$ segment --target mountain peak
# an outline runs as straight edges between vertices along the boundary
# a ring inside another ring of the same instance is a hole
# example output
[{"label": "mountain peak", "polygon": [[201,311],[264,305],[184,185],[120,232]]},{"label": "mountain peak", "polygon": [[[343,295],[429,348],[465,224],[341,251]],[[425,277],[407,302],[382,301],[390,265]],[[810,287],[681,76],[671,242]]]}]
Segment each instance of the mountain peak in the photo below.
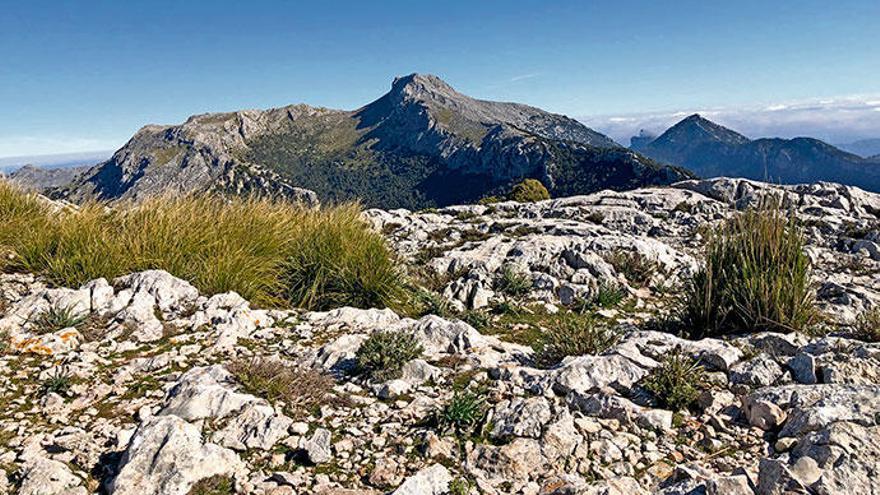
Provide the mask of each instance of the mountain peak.
[{"label": "mountain peak", "polygon": [[401,94],[416,95],[420,93],[429,93],[451,95],[459,94],[447,83],[438,76],[431,74],[412,73],[408,75],[396,77],[392,83],[391,93],[396,94]]},{"label": "mountain peak", "polygon": [[660,143],[667,141],[692,142],[707,142],[705,141],[718,142],[734,145],[744,144],[750,141],[748,138],[734,131],[703,117],[699,114],[695,113],[683,119],[665,132],[653,142]]}]

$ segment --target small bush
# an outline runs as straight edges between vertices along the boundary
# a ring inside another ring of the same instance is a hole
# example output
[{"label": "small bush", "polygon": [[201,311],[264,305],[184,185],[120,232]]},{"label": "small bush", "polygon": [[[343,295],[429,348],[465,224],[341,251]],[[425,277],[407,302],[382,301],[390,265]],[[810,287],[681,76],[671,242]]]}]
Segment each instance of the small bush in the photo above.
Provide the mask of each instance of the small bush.
[{"label": "small bush", "polygon": [[497,203],[501,201],[501,198],[497,197],[498,196],[490,195],[492,196],[488,196],[481,198],[478,202],[478,204],[483,205],[487,205]]},{"label": "small bush", "polygon": [[453,396],[440,412],[439,423],[442,432],[453,431],[456,436],[463,437],[472,436],[485,417],[487,408],[484,395],[470,390],[460,390],[455,392]]},{"label": "small bush", "polygon": [[651,393],[662,407],[675,411],[686,409],[693,405],[700,393],[705,388],[706,380],[704,368],[677,349],[663,360],[660,366],[654,369],[642,382],[642,386]]},{"label": "small bush", "polygon": [[544,185],[539,181],[535,179],[526,179],[517,184],[512,189],[509,198],[514,201],[524,203],[540,201],[550,199],[550,194]]},{"label": "small bush", "polygon": [[860,340],[871,342],[880,342],[880,308],[875,308],[867,310],[858,316],[854,329],[854,337]]},{"label": "small bush", "polygon": [[187,495],[232,495],[235,493],[234,488],[234,482],[230,477],[222,475],[215,475],[198,481],[192,486]]},{"label": "small bush", "polygon": [[332,377],[314,369],[289,365],[279,360],[263,358],[237,359],[228,364],[227,368],[241,384],[245,391],[273,402],[280,401],[295,415],[306,415],[328,401],[329,395],[334,383]]},{"label": "small bush", "polygon": [[536,346],[535,361],[538,366],[545,367],[552,367],[558,364],[567,356],[577,356],[589,354],[600,354],[617,343],[621,336],[611,329],[597,324],[592,317],[573,313],[556,315],[554,322],[547,325],[547,329],[542,332],[537,340]]},{"label": "small bush", "polygon": [[156,197],[135,205],[116,205],[112,210],[98,204],[88,204],[76,209],[55,209],[32,194],[26,194],[7,182],[0,181],[0,252],[11,255],[0,258],[0,268],[40,274],[56,285],[77,286],[101,276],[110,279],[136,271],[162,269],[191,282],[203,293],[212,294],[234,290],[258,306],[296,305],[309,309],[324,309],[341,305],[396,308],[403,293],[403,274],[380,233],[372,231],[360,215],[360,207],[348,204],[318,210],[283,201],[212,196]]},{"label": "small bush", "polygon": [[704,264],[685,285],[680,312],[680,317],[684,327],[692,337],[716,336],[728,333],[765,331],[786,332],[803,330],[816,321],[817,317],[809,287],[809,260],[803,250],[804,240],[802,232],[793,219],[785,216],[776,208],[762,210],[752,209],[735,216],[710,233],[706,247]]},{"label": "small bush", "polygon": [[500,277],[496,279],[494,286],[495,290],[510,296],[523,296],[529,293],[533,284],[531,278],[528,274],[522,273],[510,266],[506,266],[501,269]]},{"label": "small bush", "polygon": [[75,305],[67,306],[52,306],[47,310],[37,315],[32,321],[37,333],[52,333],[66,328],[75,327],[81,324],[87,319],[87,315],[77,311]]},{"label": "small bush", "polygon": [[449,485],[449,495],[469,495],[471,488],[471,483],[467,479],[463,478],[455,478]]},{"label": "small bush", "polygon": [[356,353],[356,361],[359,370],[367,375],[372,379],[378,381],[383,381],[399,377],[403,365],[412,360],[421,357],[423,350],[421,346],[413,335],[404,331],[375,332],[366,339]]},{"label": "small bush", "polygon": [[629,251],[619,250],[612,253],[605,258],[610,263],[618,273],[622,273],[626,278],[629,283],[637,287],[646,287],[659,269],[659,263],[655,260],[649,258],[636,251]]}]

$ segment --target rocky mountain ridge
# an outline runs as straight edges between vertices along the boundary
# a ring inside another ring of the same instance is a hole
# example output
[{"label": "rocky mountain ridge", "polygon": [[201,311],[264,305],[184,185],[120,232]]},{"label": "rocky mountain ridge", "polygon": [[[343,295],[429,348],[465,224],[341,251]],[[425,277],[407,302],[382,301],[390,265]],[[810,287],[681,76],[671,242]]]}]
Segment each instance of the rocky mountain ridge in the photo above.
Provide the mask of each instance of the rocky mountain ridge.
[{"label": "rocky mountain ridge", "polygon": [[802,137],[792,139],[766,138],[753,140],[695,114],[684,119],[652,141],[639,140],[633,149],[659,161],[685,167],[702,177],[729,176],[789,184],[822,181],[838,182],[880,192],[880,168],[873,159],[866,159],[839,149],[817,139]]},{"label": "rocky mountain ridge", "polygon": [[[4,489],[27,495],[107,493],[144,495],[212,493],[361,495],[486,494],[769,494],[794,493],[850,494],[880,492],[880,344],[855,340],[849,332],[857,314],[880,303],[880,195],[833,183],[780,186],[736,179],[716,179],[622,192],[607,191],[528,204],[509,202],[441,208],[435,211],[367,210],[363,216],[387,237],[402,258],[437,275],[439,292],[456,309],[519,307],[520,314],[502,313],[481,330],[453,316],[402,317],[387,309],[341,308],[325,312],[257,309],[234,293],[208,295],[162,271],[135,273],[113,281],[95,280],[79,288],[54,288],[25,273],[0,276],[0,328],[8,345],[0,359],[0,467],[11,477]],[[818,303],[833,329],[827,336],[766,333],[691,341],[652,329],[674,284],[696,266],[702,230],[769,196],[781,197],[803,223]],[[594,295],[609,282],[623,287],[629,303],[599,311],[602,322],[620,335],[605,352],[569,357],[549,368],[534,365],[535,350],[517,334],[529,319]],[[330,397],[318,407],[298,409],[283,399],[259,397],[243,384],[239,362],[254,370],[264,359],[331,375]],[[641,382],[676,349],[705,365],[711,386],[700,395],[697,411],[663,409],[646,394]],[[392,330],[414,337],[423,355],[406,363],[398,378],[378,381],[352,371],[357,352],[370,335]],[[478,388],[487,409],[482,434],[458,438],[435,421],[443,406],[461,397],[463,387]],[[60,306],[86,318],[74,327],[44,332],[35,316]],[[657,264],[647,278],[637,280],[616,255],[641,255]],[[512,269],[527,276],[527,289],[513,297],[496,283]]]},{"label": "rocky mountain ridge", "polygon": [[74,201],[135,199],[167,191],[194,192],[210,190],[237,193],[263,192],[312,201],[317,199],[302,189],[314,190],[320,199],[333,201],[359,199],[372,206],[417,208],[471,201],[509,188],[512,183],[527,177],[540,179],[555,194],[585,193],[606,188],[622,189],[654,184],[666,184],[689,176],[685,171],[658,165],[572,119],[520,104],[483,101],[464,96],[435,76],[414,74],[395,79],[388,94],[355,111],[343,111],[297,105],[262,111],[254,110],[193,116],[180,126],[145,126],[108,161],[97,166],[58,196]]}]

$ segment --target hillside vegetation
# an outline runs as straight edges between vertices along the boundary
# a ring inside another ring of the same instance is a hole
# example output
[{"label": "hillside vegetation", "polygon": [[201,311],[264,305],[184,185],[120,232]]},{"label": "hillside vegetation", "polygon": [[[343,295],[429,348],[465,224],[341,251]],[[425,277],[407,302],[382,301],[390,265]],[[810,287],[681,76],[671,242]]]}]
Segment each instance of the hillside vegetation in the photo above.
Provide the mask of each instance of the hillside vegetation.
[{"label": "hillside vegetation", "polygon": [[39,273],[55,284],[73,287],[99,277],[110,279],[133,272],[160,268],[188,281],[207,294],[235,291],[261,306],[293,305],[317,310],[331,305],[374,306],[395,306],[400,292],[401,276],[382,237],[370,230],[360,217],[360,206],[350,203],[323,209],[310,209],[291,203],[264,199],[222,198],[215,196],[159,196],[135,205],[121,205],[112,209],[93,202],[76,209],[63,209],[0,181],[0,247],[4,252],[3,269]]}]

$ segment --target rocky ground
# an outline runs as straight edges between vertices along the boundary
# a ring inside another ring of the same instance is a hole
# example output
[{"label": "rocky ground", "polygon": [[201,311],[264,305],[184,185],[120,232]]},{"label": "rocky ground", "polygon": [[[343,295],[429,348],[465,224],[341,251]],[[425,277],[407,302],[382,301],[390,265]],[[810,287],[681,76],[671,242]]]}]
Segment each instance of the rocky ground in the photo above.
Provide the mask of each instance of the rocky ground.
[{"label": "rocky ground", "polygon": [[[739,180],[718,179],[626,192],[607,192],[530,204],[503,203],[418,212],[369,210],[366,215],[438,293],[435,313],[412,319],[389,310],[341,308],[327,312],[259,310],[234,293],[206,297],[186,282],[159,271],[137,273],[112,281],[96,280],[80,288],[50,288],[31,275],[4,275],[0,281],[4,346],[0,364],[0,462],[2,491],[26,494],[414,494],[685,494],[880,493],[880,345],[849,338],[855,316],[880,302],[880,196],[834,184],[780,187]],[[724,339],[685,340],[661,331],[678,282],[694,268],[706,228],[769,195],[781,193],[805,225],[819,309],[827,316],[820,335],[762,333]],[[616,344],[599,355],[570,356],[554,367],[536,367],[529,336],[532,324],[569,306],[594,299],[611,284],[625,291],[624,301],[598,310],[598,318],[620,336]],[[643,379],[676,349],[700,361],[709,379],[694,411],[665,411],[642,387]],[[422,357],[407,362],[398,378],[382,382],[353,372],[355,353],[370,334],[403,331],[421,343]],[[487,410],[478,427],[465,436],[445,426],[440,412],[469,389]],[[243,378],[272,362],[288,365],[297,394],[264,394]],[[499,282],[516,271],[531,284],[514,295]]]}]

